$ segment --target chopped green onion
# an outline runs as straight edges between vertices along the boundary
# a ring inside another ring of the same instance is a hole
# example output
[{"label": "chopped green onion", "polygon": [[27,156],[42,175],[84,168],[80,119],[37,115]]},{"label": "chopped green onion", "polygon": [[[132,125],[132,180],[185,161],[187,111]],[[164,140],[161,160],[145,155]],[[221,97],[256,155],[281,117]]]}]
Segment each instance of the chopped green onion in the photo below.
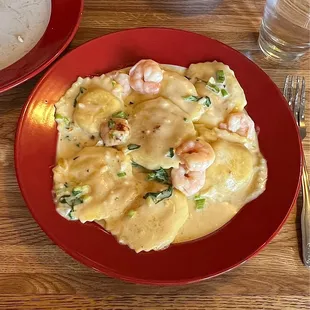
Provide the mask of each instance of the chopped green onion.
[{"label": "chopped green onion", "polygon": [[74,189],[73,190],[72,192],[73,196],[78,196],[82,194],[82,191]]},{"label": "chopped green onion", "polygon": [[155,204],[156,204],[163,200],[164,199],[171,197],[173,191],[173,187],[171,186],[168,187],[168,188],[162,191],[158,192],[151,192],[147,193],[142,197],[145,199],[147,199],[149,197],[152,199]]},{"label": "chopped green onion", "polygon": [[174,149],[173,148],[169,148],[169,153],[168,151],[167,157],[173,158],[175,153],[174,154]]},{"label": "chopped green onion", "polygon": [[63,204],[67,203],[67,198],[71,197],[71,195],[64,195],[59,198],[59,202]]},{"label": "chopped green onion", "polygon": [[227,97],[228,95],[228,91],[227,93],[226,89],[222,88],[221,91],[221,93],[223,97]]},{"label": "chopped green onion", "polygon": [[73,188],[72,192],[73,196],[78,196],[78,197],[82,195],[87,194],[89,191],[89,186],[87,185],[83,185],[85,186],[80,186]]},{"label": "chopped green onion", "polygon": [[70,124],[70,120],[66,117],[60,114],[56,114],[55,116],[55,120],[58,121],[63,121],[66,126],[69,126]]},{"label": "chopped green onion", "polygon": [[205,198],[202,197],[198,195],[194,197],[195,205],[196,205],[196,209],[199,210],[203,209],[205,206]]},{"label": "chopped green onion", "polygon": [[222,84],[225,82],[225,75],[223,70],[217,70],[216,75],[216,82]]},{"label": "chopped green onion", "polygon": [[83,202],[83,199],[81,198],[76,198],[74,201],[73,207],[74,206],[80,204],[84,203]]},{"label": "chopped green onion", "polygon": [[72,220],[73,220],[72,213],[73,211],[74,213],[74,208],[72,208],[68,214],[69,218]]},{"label": "chopped green onion", "polygon": [[188,96],[182,98],[186,101],[197,102],[200,98],[200,97],[192,95]]},{"label": "chopped green onion", "polygon": [[155,170],[148,174],[147,176],[147,180],[150,181],[154,181],[165,184],[171,184],[169,177],[169,176],[166,170],[162,168]]},{"label": "chopped green onion", "polygon": [[121,172],[117,173],[118,178],[119,177],[123,177],[126,176],[126,172]]},{"label": "chopped green onion", "polygon": [[[189,97],[184,97],[183,96],[184,100],[194,102],[198,102],[198,103],[207,107],[209,107],[211,105],[211,101],[209,97],[208,96],[204,97],[192,96],[187,96]],[[188,119],[184,118],[184,122],[185,121]],[[217,87],[216,84],[215,87]]]},{"label": "chopped green onion", "polygon": [[204,103],[202,104],[206,107],[210,107],[211,105],[211,99],[207,96],[203,98],[205,98],[206,99]]},{"label": "chopped green onion", "polygon": [[78,102],[77,103],[78,97],[81,95],[79,94],[83,94],[86,90],[87,92],[87,89],[83,87],[80,87],[79,93],[77,95],[74,100],[73,107],[77,107],[76,106]]},{"label": "chopped green onion", "polygon": [[212,83],[209,81],[206,86],[212,91],[217,94],[220,92],[220,88],[216,85]]},{"label": "chopped green onion", "polygon": [[127,119],[128,117],[127,113],[126,113],[123,111],[119,111],[119,112],[112,114],[113,119],[114,118],[118,118]]},{"label": "chopped green onion", "polygon": [[115,121],[114,121],[111,119],[109,119],[108,124],[109,129],[113,129],[115,126]]},{"label": "chopped green onion", "polygon": [[184,121],[187,122],[187,118],[183,118]]},{"label": "chopped green onion", "polygon": [[130,144],[127,146],[128,150],[133,150],[138,149],[142,146],[135,144]]},{"label": "chopped green onion", "polygon": [[204,97],[200,98],[201,99],[197,102],[200,104],[206,107],[210,107],[211,103],[211,101],[209,97],[208,96]]},{"label": "chopped green onion", "polygon": [[136,211],[134,210],[130,210],[127,212],[127,216],[131,218],[136,214]]},{"label": "chopped green onion", "polygon": [[116,81],[112,80],[112,85],[113,87],[117,84]]}]

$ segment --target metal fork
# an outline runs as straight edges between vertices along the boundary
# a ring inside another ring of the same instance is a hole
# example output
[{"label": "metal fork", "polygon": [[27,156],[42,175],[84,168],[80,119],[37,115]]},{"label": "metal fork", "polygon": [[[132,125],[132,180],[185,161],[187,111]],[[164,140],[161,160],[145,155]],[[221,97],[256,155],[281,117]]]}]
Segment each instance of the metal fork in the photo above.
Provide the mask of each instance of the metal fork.
[{"label": "metal fork", "polygon": [[[294,115],[297,124],[299,129],[300,134],[302,141],[306,136],[305,111],[306,96],[305,91],[305,78],[297,76],[287,76],[285,82],[284,89],[283,93]],[[302,243],[303,261],[305,266],[310,268],[310,196],[309,192],[310,190],[308,173],[307,170],[305,157],[303,152],[302,182],[303,204],[301,218]]]}]

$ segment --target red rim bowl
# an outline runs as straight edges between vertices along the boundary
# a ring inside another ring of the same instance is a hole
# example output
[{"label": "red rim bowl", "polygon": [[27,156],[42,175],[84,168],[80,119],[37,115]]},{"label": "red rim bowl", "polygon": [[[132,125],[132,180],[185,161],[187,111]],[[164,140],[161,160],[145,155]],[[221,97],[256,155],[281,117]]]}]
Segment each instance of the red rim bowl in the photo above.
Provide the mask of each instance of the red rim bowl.
[{"label": "red rim bowl", "polygon": [[65,49],[70,43],[78,29],[83,9],[84,0],[51,0],[52,7],[50,20],[47,29],[42,37],[32,50],[19,60],[10,66],[5,68],[0,71],[0,93],[10,89],[22,83],[38,74],[54,61]]},{"label": "red rim bowl", "polygon": [[[49,237],[70,255],[79,261],[107,275],[136,283],[168,285],[176,285],[194,282],[213,277],[240,265],[264,247],[275,235],[284,223],[296,199],[300,184],[301,162],[301,148],[298,130],[292,115],[284,98],[278,88],[260,68],[240,53],[217,41],[200,35],[180,30],[157,28],[140,28],[110,34],[88,42],[66,55],[50,68],[33,91],[21,114],[16,134],[15,153],[15,164],[18,181],[25,200],[33,216]],[[269,174],[266,191],[257,199],[247,205],[225,226],[209,236],[195,241],[171,246],[163,251],[136,254],[126,246],[118,244],[114,237],[106,233],[95,225],[67,221],[57,214],[52,198],[52,168],[55,163],[56,141],[57,133],[54,118],[54,104],[79,76],[95,75],[131,65],[143,58],[151,58],[159,62],[187,66],[191,63],[217,60],[228,64],[234,71],[246,94],[248,103],[247,110],[260,129],[259,139],[262,152],[268,161]]]}]

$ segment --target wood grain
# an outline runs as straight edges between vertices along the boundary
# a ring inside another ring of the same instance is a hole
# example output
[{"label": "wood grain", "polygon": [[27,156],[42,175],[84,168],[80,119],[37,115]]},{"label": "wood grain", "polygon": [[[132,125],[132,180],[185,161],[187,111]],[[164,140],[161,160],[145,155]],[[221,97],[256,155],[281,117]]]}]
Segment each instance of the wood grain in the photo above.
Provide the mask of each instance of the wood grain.
[{"label": "wood grain", "polygon": [[[310,309],[310,272],[301,264],[300,253],[300,220],[301,200],[300,198],[281,231],[268,246],[252,259],[238,268],[216,278],[196,284],[178,287],[158,287],[134,285],[109,278],[82,265],[71,258],[50,241],[32,218],[22,198],[15,177],[13,156],[14,138],[16,125],[21,109],[32,89],[43,73],[29,81],[0,95],[0,309],[160,309],[220,309],[253,310],[260,309],[279,310]],[[265,0],[204,0],[154,0],[115,0],[111,1],[85,0],[85,9],[80,27],[73,41],[67,51],[73,49],[89,40],[114,31],[141,26],[157,26],[178,28],[193,31],[219,40],[238,50],[261,67],[281,89],[286,74],[298,74],[306,77],[308,100],[310,87],[310,59],[308,54],[298,63],[280,65],[269,62],[260,51],[257,42],[259,25]],[[310,134],[303,143],[310,170]],[[310,129],[310,107],[307,111],[307,124]]]}]

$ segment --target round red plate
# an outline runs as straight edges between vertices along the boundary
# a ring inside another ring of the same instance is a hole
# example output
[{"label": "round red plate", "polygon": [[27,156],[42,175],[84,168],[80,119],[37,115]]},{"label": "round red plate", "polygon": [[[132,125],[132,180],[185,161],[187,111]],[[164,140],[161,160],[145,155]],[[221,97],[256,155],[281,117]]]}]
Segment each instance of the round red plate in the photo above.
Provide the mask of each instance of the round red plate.
[{"label": "round red plate", "polygon": [[18,61],[1,71],[0,76],[0,93],[18,85],[31,78],[43,70],[59,56],[70,43],[78,28],[82,12],[84,0],[51,0],[52,8],[50,20],[47,28],[43,36],[33,49]]},{"label": "round red plate", "polygon": [[[108,35],[89,42],[69,53],[56,63],[44,76],[31,95],[20,117],[16,136],[15,153],[16,172],[21,190],[27,204],[35,219],[50,238],[70,255],[79,261],[110,276],[138,283],[175,285],[193,282],[212,277],[229,270],[245,261],[256,253],[272,239],[283,224],[296,198],[299,187],[301,160],[301,152],[298,131],[288,106],[278,88],[262,70],[240,53],[219,42],[200,35],[179,30],[150,28],[123,31]],[[55,162],[56,138],[57,133],[54,118],[54,104],[79,76],[95,75],[131,65],[143,58],[151,58],[159,62],[187,66],[191,63],[217,60],[228,64],[234,71],[245,92],[248,102],[247,110],[260,128],[259,140],[262,152],[268,161],[269,175],[266,191],[257,199],[244,207],[226,226],[214,233],[197,241],[171,246],[163,251],[136,254],[126,246],[118,244],[114,237],[106,233],[95,225],[67,221],[57,214],[52,199],[52,167]]]}]

